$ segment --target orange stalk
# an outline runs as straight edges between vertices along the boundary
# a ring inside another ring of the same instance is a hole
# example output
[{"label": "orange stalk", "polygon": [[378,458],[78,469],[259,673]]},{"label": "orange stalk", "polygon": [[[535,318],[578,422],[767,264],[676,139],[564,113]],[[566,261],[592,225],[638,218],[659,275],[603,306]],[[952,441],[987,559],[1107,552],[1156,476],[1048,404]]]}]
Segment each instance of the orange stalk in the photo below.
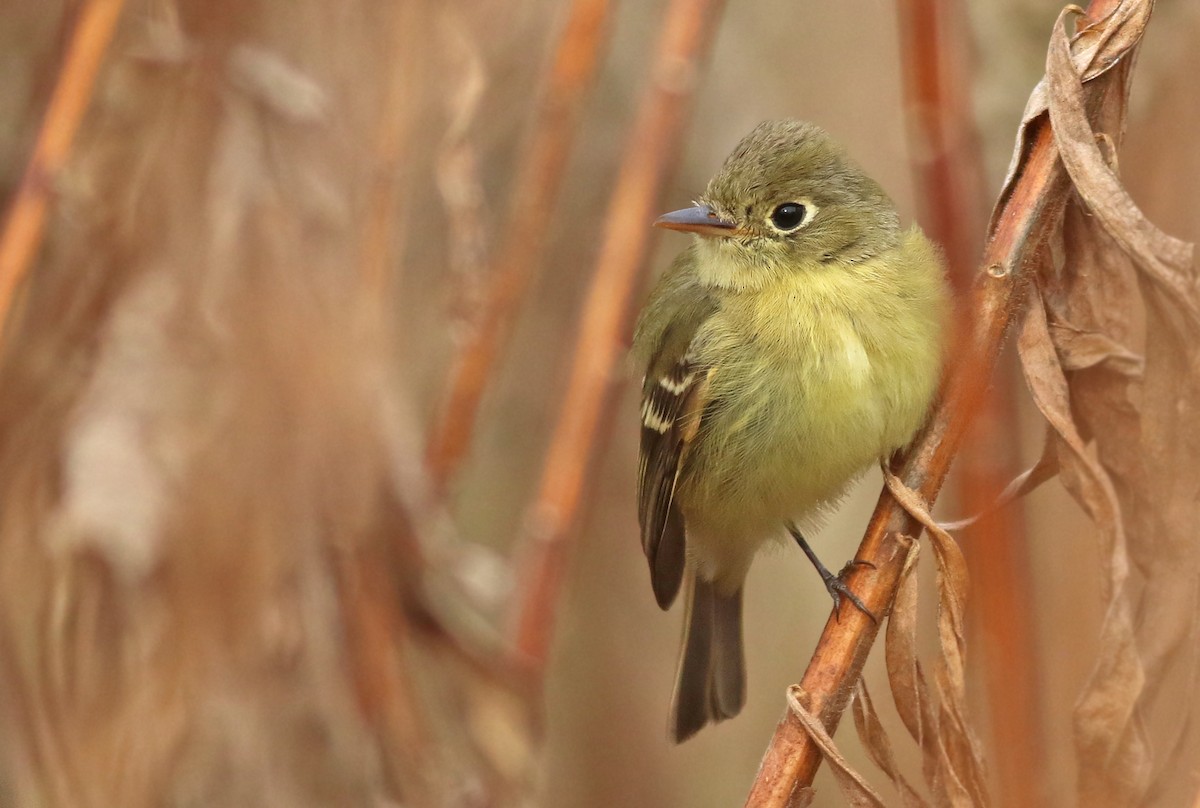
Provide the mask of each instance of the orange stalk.
[{"label": "orange stalk", "polygon": [[651,73],[626,150],[606,219],[603,240],[586,303],[567,390],[545,464],[537,498],[531,508],[518,565],[518,588],[514,611],[514,645],[539,676],[545,664],[552,631],[554,610],[562,584],[569,537],[583,500],[587,473],[602,441],[617,389],[615,369],[625,353],[632,309],[644,276],[652,239],[651,222],[659,211],[661,195],[676,167],[694,93],[723,5],[723,0],[673,0],[668,6]]},{"label": "orange stalk", "polygon": [[66,54],[29,162],[15,193],[0,238],[0,335],[5,327],[17,287],[27,274],[43,240],[55,180],[67,162],[73,142],[90,102],[98,73],[124,5],[124,0],[88,0],[80,11],[66,50]]},{"label": "orange stalk", "polygon": [[[982,646],[988,710],[1002,805],[1040,805],[1039,761],[1044,760],[1044,740],[1038,701],[1036,648],[1029,552],[1022,510],[990,507],[1006,484],[1020,472],[1013,437],[1017,428],[1017,382],[1010,366],[1000,367],[1000,380],[987,394],[955,467],[960,507],[968,514],[984,514],[967,532],[963,546],[971,575],[978,639]],[[909,119],[913,168],[921,205],[921,222],[926,232],[943,247],[954,288],[968,290],[985,222],[982,167],[968,89],[970,35],[963,10],[941,0],[898,0],[906,114]],[[961,322],[960,331],[965,332],[969,323]]]},{"label": "orange stalk", "polygon": [[420,72],[424,66],[418,41],[429,25],[427,9],[421,3],[399,3],[388,9],[389,40],[395,56],[387,62],[388,71],[379,77],[382,90],[373,147],[375,162],[368,191],[368,200],[363,229],[360,272],[365,288],[377,302],[388,301],[398,258],[403,255],[404,217],[397,180],[412,139],[413,125],[420,113],[420,94],[426,82]]},{"label": "orange stalk", "polygon": [[469,449],[480,402],[495,365],[509,339],[514,312],[540,267],[548,224],[561,188],[565,164],[572,146],[586,94],[592,84],[605,42],[612,0],[575,0],[560,40],[515,189],[509,219],[504,228],[502,244],[488,278],[484,300],[448,380],[446,397],[425,454],[435,493],[442,496]]}]

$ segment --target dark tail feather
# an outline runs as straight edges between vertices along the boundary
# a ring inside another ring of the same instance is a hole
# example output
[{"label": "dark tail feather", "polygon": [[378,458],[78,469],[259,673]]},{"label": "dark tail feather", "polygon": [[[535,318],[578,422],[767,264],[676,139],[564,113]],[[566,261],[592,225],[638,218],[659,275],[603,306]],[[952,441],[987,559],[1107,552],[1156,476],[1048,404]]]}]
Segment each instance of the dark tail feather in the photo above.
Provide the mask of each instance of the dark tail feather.
[{"label": "dark tail feather", "polygon": [[714,591],[713,596],[714,615],[712,652],[713,668],[712,675],[714,720],[718,721],[733,717],[740,713],[745,703],[746,694],[745,667],[742,634],[742,590],[738,589],[732,596],[724,597]]},{"label": "dark tail feather", "polygon": [[731,596],[724,596],[717,593],[712,583],[693,576],[689,582],[685,631],[671,713],[671,730],[673,738],[677,743],[687,739],[709,723],[715,723],[737,715],[743,707],[745,699],[745,678],[741,629],[742,593],[740,589]]}]

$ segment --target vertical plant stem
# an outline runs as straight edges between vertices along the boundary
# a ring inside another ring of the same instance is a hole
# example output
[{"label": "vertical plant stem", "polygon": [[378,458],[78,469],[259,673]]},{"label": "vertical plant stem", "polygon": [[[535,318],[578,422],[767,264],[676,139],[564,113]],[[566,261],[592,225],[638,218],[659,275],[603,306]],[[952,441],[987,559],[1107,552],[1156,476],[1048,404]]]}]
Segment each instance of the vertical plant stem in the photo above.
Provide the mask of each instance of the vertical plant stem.
[{"label": "vertical plant stem", "polygon": [[442,496],[469,448],[480,402],[496,362],[508,342],[514,312],[540,267],[549,223],[561,187],[565,164],[575,137],[582,108],[606,44],[612,0],[575,0],[559,42],[518,178],[498,254],[488,278],[485,297],[449,377],[444,403],[425,453],[435,495]]},{"label": "vertical plant stem", "polygon": [[389,568],[395,569],[394,560],[375,550],[367,549],[341,561],[337,569],[341,607],[345,622],[347,661],[360,707],[385,751],[382,762],[398,791],[417,804],[427,804],[432,801],[430,758],[433,747],[408,660],[411,635],[402,611],[397,606],[395,577],[388,574]]},{"label": "vertical plant stem", "polygon": [[0,340],[2,338],[17,287],[25,276],[43,240],[54,182],[66,163],[73,143],[89,104],[99,70],[123,8],[124,0],[88,0],[80,11],[68,44],[64,60],[28,164],[11,203],[0,239]]},{"label": "vertical plant stem", "polygon": [[[957,493],[964,512],[984,515],[967,533],[963,551],[971,571],[978,639],[982,644],[988,709],[1002,806],[1041,805],[1040,777],[1045,744],[1037,688],[1037,662],[1029,554],[1022,510],[990,507],[1005,485],[1020,472],[1014,438],[1017,428],[1017,384],[1010,365],[1000,365],[997,384],[986,394],[956,465]],[[944,250],[954,288],[968,290],[985,222],[981,157],[968,94],[970,32],[965,23],[965,10],[940,0],[898,0],[906,111],[914,174],[919,193],[923,228]],[[971,312],[960,308],[959,333],[967,332]]]},{"label": "vertical plant stem", "polygon": [[584,310],[568,386],[544,466],[539,492],[529,512],[518,559],[518,587],[513,614],[514,643],[537,676],[544,669],[570,536],[583,500],[587,473],[605,437],[605,429],[616,393],[615,369],[626,349],[626,337],[637,291],[643,278],[652,239],[651,222],[659,208],[662,192],[676,169],[694,92],[724,4],[722,0],[672,0],[667,9],[648,86],[643,94],[607,214],[602,243]]},{"label": "vertical plant stem", "polygon": [[420,74],[423,66],[417,37],[426,35],[431,14],[428,3],[421,0],[390,5],[384,16],[388,23],[389,41],[395,56],[387,62],[388,72],[379,78],[382,89],[381,111],[376,123],[374,150],[375,162],[371,178],[366,216],[364,222],[360,272],[365,286],[379,304],[387,302],[398,258],[403,252],[404,212],[400,203],[399,174],[411,141],[412,127],[419,114],[424,77]]}]

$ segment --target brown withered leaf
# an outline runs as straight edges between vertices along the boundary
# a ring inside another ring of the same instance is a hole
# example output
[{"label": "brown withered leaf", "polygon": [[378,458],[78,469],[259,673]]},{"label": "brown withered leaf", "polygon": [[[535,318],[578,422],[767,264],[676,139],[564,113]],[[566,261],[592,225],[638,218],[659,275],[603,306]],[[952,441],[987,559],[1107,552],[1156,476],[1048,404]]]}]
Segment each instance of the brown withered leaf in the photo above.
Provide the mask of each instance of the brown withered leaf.
[{"label": "brown withered leaf", "polygon": [[[1197,481],[1193,463],[1198,439],[1193,425],[1200,395],[1197,385],[1196,330],[1174,304],[1157,299],[1164,294],[1158,284],[1147,280],[1140,284],[1150,312],[1143,318],[1129,305],[1139,297],[1139,280],[1134,262],[1111,240],[1098,219],[1077,208],[1068,210],[1064,230],[1069,272],[1064,296],[1070,321],[1108,329],[1118,340],[1146,342],[1147,354],[1143,378],[1131,380],[1101,365],[1069,374],[1072,410],[1081,431],[1094,436],[1097,456],[1112,478],[1121,501],[1129,556],[1144,578],[1143,586],[1126,596],[1137,605],[1133,624],[1145,676],[1135,709],[1155,721],[1154,747],[1158,752],[1144,804],[1155,804],[1153,795],[1177,779],[1168,775],[1195,756],[1195,745],[1184,743],[1194,720],[1197,667],[1197,562],[1194,539]],[[1163,688],[1168,676],[1175,684]]]},{"label": "brown withered leaf", "polygon": [[[1086,446],[1072,418],[1067,381],[1056,355],[1040,293],[1034,289],[1018,342],[1022,366],[1034,401],[1059,436],[1062,481],[1098,527],[1104,556],[1109,560],[1111,573],[1104,583],[1104,600],[1109,604],[1102,633],[1103,654],[1086,688],[1090,695],[1080,702],[1075,715],[1081,765],[1080,789],[1081,805],[1126,805],[1144,788],[1149,764],[1149,751],[1139,725],[1134,722],[1134,705],[1144,677],[1132,630],[1132,620],[1128,601],[1119,595],[1129,572],[1120,505],[1110,477]],[[1089,765],[1085,754],[1094,755],[1095,765]]]},{"label": "brown withered leaf", "polygon": [[965,606],[967,590],[967,566],[960,548],[946,532],[940,529],[929,533],[937,562],[937,583],[939,598],[938,631],[941,650],[936,673],[940,702],[939,730],[943,746],[951,761],[953,769],[971,795],[972,805],[985,806],[990,804],[980,743],[974,732],[968,713],[965,674]]},{"label": "brown withered leaf", "polygon": [[917,650],[917,602],[918,590],[916,574],[919,545],[911,539],[912,543],[901,576],[892,610],[889,616],[885,646],[885,661],[895,705],[903,723],[922,752],[922,773],[936,805],[973,806],[971,794],[957,773],[952,759],[945,746],[939,724],[939,710],[931,693]]},{"label": "brown withered leaf", "polygon": [[806,694],[798,685],[791,685],[788,690],[787,697],[789,708],[813,740],[830,766],[831,771],[848,802],[856,808],[885,808],[882,799],[860,774],[850,766],[819,719],[805,707]]},{"label": "brown withered leaf", "polygon": [[954,783],[969,794],[971,805],[981,806],[989,804],[980,744],[971,726],[966,703],[965,658],[965,609],[969,586],[967,566],[960,548],[946,530],[934,520],[918,494],[907,487],[889,469],[883,468],[885,483],[891,493],[904,508],[926,528],[937,561],[938,627],[940,650],[935,680],[939,697],[938,733],[939,743]]},{"label": "brown withered leaf", "polygon": [[[1186,761],[1194,759],[1196,748],[1184,742],[1194,721],[1196,669],[1196,575],[1198,571],[1194,539],[1197,482],[1193,459],[1198,448],[1194,426],[1200,393],[1196,386],[1196,346],[1200,337],[1175,305],[1153,302],[1145,319],[1129,303],[1139,297],[1139,281],[1133,261],[1116,245],[1096,219],[1078,208],[1068,209],[1063,236],[1067,246],[1066,315],[1074,323],[1106,328],[1119,341],[1146,341],[1146,369],[1141,379],[1130,379],[1102,364],[1069,373],[1070,405],[1080,432],[1093,437],[1096,453],[1121,500],[1128,555],[1144,579],[1140,588],[1123,596],[1137,607],[1133,623],[1145,681],[1136,697],[1136,710],[1155,719],[1158,756],[1148,780],[1157,791],[1176,778],[1161,776],[1168,771],[1186,771]],[[1148,302],[1162,293],[1156,282],[1144,281],[1140,286]],[[1149,791],[1143,804],[1155,804]],[[1163,690],[1168,679],[1176,684]]]},{"label": "brown withered leaf", "polygon": [[1066,257],[1062,278],[1044,274],[1039,280],[1051,328],[1051,337],[1069,385],[1071,412],[1081,436],[1089,440],[1095,437],[1098,458],[1111,477],[1127,523],[1132,512],[1140,508],[1136,481],[1145,479],[1145,458],[1141,450],[1141,384],[1146,367],[1143,357],[1141,373],[1130,375],[1122,371],[1130,365],[1105,361],[1084,367],[1073,361],[1069,347],[1058,337],[1067,330],[1101,334],[1114,346],[1114,352],[1132,355],[1143,349],[1145,327],[1136,272],[1128,258],[1078,204],[1070,204],[1064,214],[1063,241]]},{"label": "brown withered leaf", "polygon": [[[1140,38],[1148,21],[1152,7],[1152,2],[1123,2],[1099,24],[1091,26],[1080,33],[1070,54],[1076,73],[1086,81],[1095,79],[1119,64],[1122,58]],[[1026,161],[1030,143],[1028,135],[1030,124],[1048,111],[1049,106],[1047,80],[1043,79],[1033,90],[1024,110],[1012,157],[993,212],[989,232],[994,230],[998,213],[1002,210],[1022,167]],[[1069,6],[1068,10],[1079,10],[1077,6]]]},{"label": "brown withered leaf", "polygon": [[941,528],[949,532],[957,531],[970,527],[986,516],[998,510],[1009,506],[1035,490],[1058,475],[1058,461],[1055,447],[1056,441],[1053,431],[1048,429],[1044,440],[1041,454],[1037,462],[1032,466],[1014,477],[990,505],[978,513],[963,519],[939,523]]},{"label": "brown withered leaf", "polygon": [[1064,370],[1068,372],[1087,369],[1105,364],[1109,370],[1133,379],[1141,378],[1144,367],[1144,358],[1125,347],[1104,333],[1084,330],[1066,322],[1050,321],[1051,337]]},{"label": "brown withered leaf", "polygon": [[860,678],[855,687],[852,705],[852,712],[857,732],[866,752],[878,768],[889,777],[901,798],[902,805],[906,808],[925,808],[928,804],[907,781],[895,760],[891,743],[875,709],[864,680]]},{"label": "brown withered leaf", "polygon": [[[1194,742],[1189,751],[1177,748],[1195,720],[1197,681],[1200,676],[1198,641],[1200,634],[1200,550],[1196,545],[1195,526],[1200,518],[1200,474],[1196,465],[1200,444],[1200,332],[1157,283],[1142,284],[1148,310],[1147,371],[1143,392],[1142,454],[1156,461],[1144,464],[1148,472],[1142,486],[1144,507],[1136,510],[1129,530],[1130,552],[1146,581],[1138,602],[1135,627],[1148,679],[1140,708],[1170,724],[1154,738],[1158,749],[1177,750],[1179,757],[1162,756],[1156,761],[1158,772],[1176,771],[1196,756]],[[1180,671],[1183,684],[1168,690],[1162,686],[1173,671]],[[1162,783],[1162,778],[1152,776],[1152,783]]]},{"label": "brown withered leaf", "polygon": [[[1087,113],[1082,78],[1075,70],[1071,57],[1071,46],[1065,30],[1065,20],[1073,11],[1067,8],[1060,16],[1051,39],[1047,61],[1048,97],[1052,128],[1061,158],[1078,192],[1091,212],[1127,254],[1135,259],[1144,273],[1171,294],[1173,302],[1191,318],[1200,321],[1200,307],[1197,303],[1196,280],[1192,272],[1193,246],[1162,232],[1140,211],[1105,158]],[[1141,26],[1129,25],[1117,40],[1126,47],[1112,56],[1114,61],[1129,55],[1139,41],[1152,3],[1122,3],[1122,7],[1144,9]]]},{"label": "brown withered leaf", "polygon": [[[1193,721],[1197,675],[1197,574],[1200,570],[1194,536],[1200,480],[1194,459],[1200,447],[1200,379],[1200,304],[1192,245],[1164,234],[1147,219],[1125,190],[1101,144],[1118,144],[1123,133],[1130,64],[1141,31],[1131,26],[1123,67],[1109,76],[1099,103],[1088,106],[1061,18],[1052,38],[1047,64],[1050,115],[1059,152],[1086,211],[1069,209],[1064,223],[1065,277],[1046,291],[1062,296],[1065,321],[1074,329],[1100,335],[1118,349],[1103,358],[1110,360],[1132,342],[1144,341],[1146,354],[1142,376],[1120,377],[1119,361],[1093,367],[1077,364],[1057,340],[1059,360],[1069,370],[1070,407],[1081,435],[1094,437],[1096,455],[1121,503],[1120,524],[1098,526],[1113,540],[1106,549],[1106,616],[1102,631],[1104,649],[1076,710],[1076,732],[1081,771],[1081,799],[1087,804],[1144,804],[1166,788],[1167,774],[1186,759],[1184,740]],[[1152,762],[1144,727],[1152,718],[1157,728],[1154,747],[1169,753]],[[1131,557],[1146,580],[1139,593],[1131,592],[1128,582]],[[1163,682],[1180,669],[1184,686],[1166,693]],[[1151,5],[1146,1],[1138,13],[1143,27]],[[1139,291],[1146,315],[1139,311]]]},{"label": "brown withered leaf", "polygon": [[918,658],[916,644],[918,581],[915,575],[921,546],[914,540],[905,536],[910,545],[888,620],[885,645],[885,660],[890,686],[898,713],[907,730],[922,751],[923,773],[927,783],[931,783],[939,767],[937,760],[935,716],[931,707],[928,686]]}]

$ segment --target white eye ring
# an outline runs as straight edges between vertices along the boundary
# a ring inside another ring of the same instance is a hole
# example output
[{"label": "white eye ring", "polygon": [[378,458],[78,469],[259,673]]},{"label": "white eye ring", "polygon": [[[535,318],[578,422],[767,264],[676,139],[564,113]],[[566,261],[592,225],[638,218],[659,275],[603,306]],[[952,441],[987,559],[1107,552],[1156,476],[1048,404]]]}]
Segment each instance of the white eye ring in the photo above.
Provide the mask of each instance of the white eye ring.
[{"label": "white eye ring", "polygon": [[806,225],[814,218],[818,208],[807,198],[781,203],[773,209],[767,220],[772,228],[781,233],[792,233]]}]

